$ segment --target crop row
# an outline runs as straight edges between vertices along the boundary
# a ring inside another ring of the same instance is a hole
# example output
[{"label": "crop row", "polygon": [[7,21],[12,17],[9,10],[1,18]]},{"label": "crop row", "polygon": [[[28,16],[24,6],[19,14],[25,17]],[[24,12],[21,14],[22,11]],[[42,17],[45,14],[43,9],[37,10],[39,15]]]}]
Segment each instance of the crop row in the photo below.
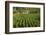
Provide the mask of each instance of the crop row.
[{"label": "crop row", "polygon": [[13,16],[13,26],[14,28],[19,27],[39,27],[40,25],[40,15],[38,14],[17,14]]}]

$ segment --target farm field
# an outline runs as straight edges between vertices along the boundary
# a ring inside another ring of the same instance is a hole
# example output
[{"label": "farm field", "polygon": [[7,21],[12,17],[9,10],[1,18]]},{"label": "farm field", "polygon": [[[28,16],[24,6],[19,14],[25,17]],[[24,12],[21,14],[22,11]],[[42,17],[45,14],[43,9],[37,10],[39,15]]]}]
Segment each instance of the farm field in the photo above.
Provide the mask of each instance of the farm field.
[{"label": "farm field", "polygon": [[[40,27],[40,11],[39,13],[40,10],[36,8],[34,12],[33,10],[35,9],[30,10],[32,9],[26,8],[19,8],[13,12],[13,28],[26,27]],[[18,10],[21,9],[23,10]],[[22,12],[25,11],[26,11],[26,12]],[[15,9],[15,8],[14,7],[14,9]],[[16,11],[17,11],[17,12],[16,13]],[[20,11],[21,11],[21,12],[20,13]],[[28,11],[28,14],[27,12]],[[19,12],[19,13],[18,14],[18,12]]]}]

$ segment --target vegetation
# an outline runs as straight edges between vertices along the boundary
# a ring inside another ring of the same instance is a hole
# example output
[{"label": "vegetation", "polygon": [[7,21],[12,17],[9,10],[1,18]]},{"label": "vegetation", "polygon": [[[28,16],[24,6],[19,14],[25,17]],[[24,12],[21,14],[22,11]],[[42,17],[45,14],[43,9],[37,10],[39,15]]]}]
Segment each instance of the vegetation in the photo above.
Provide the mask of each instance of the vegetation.
[{"label": "vegetation", "polygon": [[13,26],[14,28],[21,27],[39,27],[40,25],[40,8],[30,8],[24,7],[26,8],[22,7],[13,7]]}]

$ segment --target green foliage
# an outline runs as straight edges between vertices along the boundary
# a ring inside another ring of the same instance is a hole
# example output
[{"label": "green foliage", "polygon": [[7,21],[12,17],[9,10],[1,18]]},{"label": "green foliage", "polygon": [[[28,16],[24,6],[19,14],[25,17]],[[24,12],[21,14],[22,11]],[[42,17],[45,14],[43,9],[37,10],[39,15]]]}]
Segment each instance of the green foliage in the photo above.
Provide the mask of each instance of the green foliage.
[{"label": "green foliage", "polygon": [[[38,8],[27,8],[17,7],[15,8],[14,6],[13,10],[14,8],[13,13],[13,26],[14,28],[21,27],[39,27],[40,25],[40,9]],[[24,11],[24,13],[28,11],[28,14],[23,14]],[[16,14],[19,12],[21,14]],[[16,9],[16,10],[15,11],[15,9]]]},{"label": "green foliage", "polygon": [[40,8],[30,8],[18,7],[13,7],[13,13],[16,12],[14,13],[19,13],[17,12],[21,13],[25,12],[24,13],[28,11],[29,15],[31,13],[40,13]]},{"label": "green foliage", "polygon": [[13,16],[13,24],[14,22],[13,27],[39,27],[40,25],[40,19],[39,14],[21,14]]}]

